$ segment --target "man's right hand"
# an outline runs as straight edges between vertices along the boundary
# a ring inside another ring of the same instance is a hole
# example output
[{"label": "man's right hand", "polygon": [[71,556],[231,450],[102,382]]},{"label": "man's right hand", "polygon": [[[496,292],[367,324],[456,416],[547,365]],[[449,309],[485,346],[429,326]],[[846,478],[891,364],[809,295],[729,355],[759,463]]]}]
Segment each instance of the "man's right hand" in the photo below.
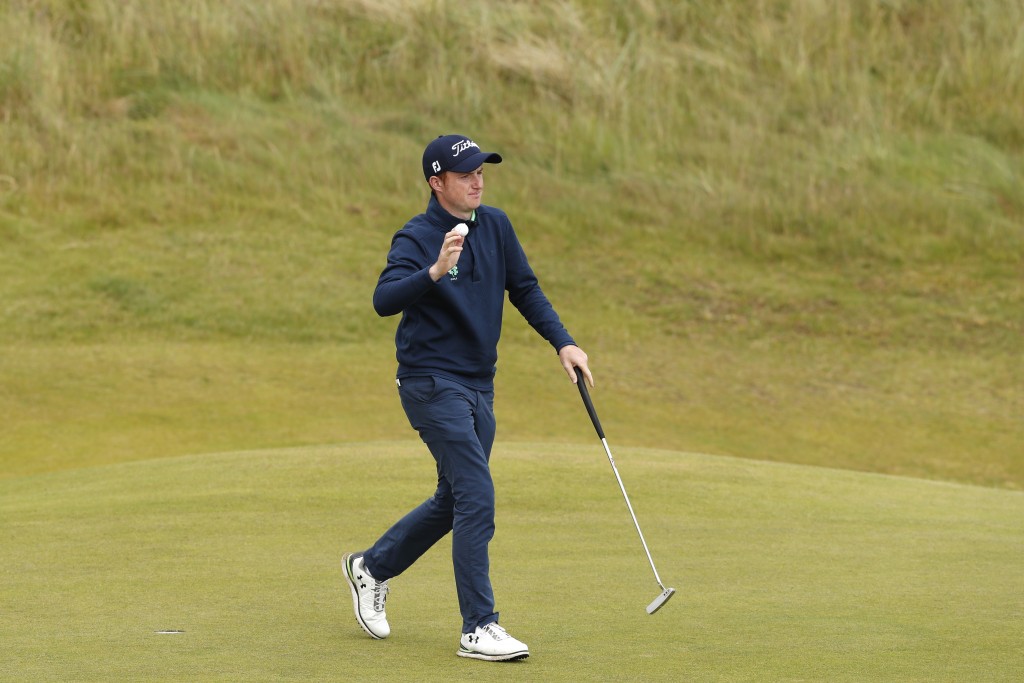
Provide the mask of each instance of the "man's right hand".
[{"label": "man's right hand", "polygon": [[437,260],[429,269],[429,274],[433,281],[437,282],[443,275],[451,270],[457,263],[463,247],[464,238],[453,230],[446,234]]}]

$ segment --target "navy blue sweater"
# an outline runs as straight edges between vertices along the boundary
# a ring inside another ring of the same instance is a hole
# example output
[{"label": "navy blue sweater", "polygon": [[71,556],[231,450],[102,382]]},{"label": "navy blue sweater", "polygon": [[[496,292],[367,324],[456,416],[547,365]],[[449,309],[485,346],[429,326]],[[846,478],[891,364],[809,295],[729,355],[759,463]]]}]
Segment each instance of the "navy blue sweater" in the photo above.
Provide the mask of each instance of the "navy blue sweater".
[{"label": "navy blue sweater", "polygon": [[480,206],[476,213],[477,224],[470,229],[456,267],[435,283],[427,273],[438,257],[445,234],[463,220],[448,213],[432,194],[426,212],[415,217],[394,235],[386,264],[373,294],[373,306],[380,317],[403,313],[396,333],[397,377],[433,374],[441,375],[484,391],[492,389],[501,327],[505,291],[509,291],[509,299],[533,328],[557,350],[574,343],[541,289],[505,212],[492,207]]}]

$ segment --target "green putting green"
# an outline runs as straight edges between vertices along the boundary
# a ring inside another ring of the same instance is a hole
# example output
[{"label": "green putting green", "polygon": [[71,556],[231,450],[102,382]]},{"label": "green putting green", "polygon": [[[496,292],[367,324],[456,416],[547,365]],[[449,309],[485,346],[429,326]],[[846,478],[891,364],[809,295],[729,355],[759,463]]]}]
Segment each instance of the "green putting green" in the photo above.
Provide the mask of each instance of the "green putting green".
[{"label": "green putting green", "polygon": [[343,551],[364,548],[396,517],[431,493],[433,463],[421,445],[410,440],[159,459],[16,478],[0,482],[0,532],[4,546],[0,678],[29,681],[131,681],[410,680],[648,680],[1011,681],[1024,673],[1024,638],[1019,627],[1024,601],[1024,495],[1016,492],[896,477],[656,450],[618,448],[616,460],[663,578],[680,593],[653,617],[643,609],[658,590],[600,445],[499,444],[492,461],[498,492],[498,532],[492,546],[493,579],[504,626],[532,648],[529,661],[503,665],[457,659],[459,622],[447,539],[393,583],[388,608],[394,634],[385,641],[370,641],[356,625],[338,561]]}]

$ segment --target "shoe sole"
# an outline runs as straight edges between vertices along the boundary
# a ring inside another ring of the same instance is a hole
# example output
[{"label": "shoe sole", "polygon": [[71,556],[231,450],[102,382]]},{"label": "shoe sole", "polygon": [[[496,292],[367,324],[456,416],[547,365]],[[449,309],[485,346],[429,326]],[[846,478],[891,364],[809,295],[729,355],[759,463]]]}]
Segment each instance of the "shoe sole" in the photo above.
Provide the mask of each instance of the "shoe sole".
[{"label": "shoe sole", "polygon": [[355,553],[348,553],[343,556],[342,561],[343,570],[353,598],[353,608],[357,623],[372,639],[382,639],[385,637],[375,634],[364,622],[360,613],[358,592],[352,568],[352,563],[357,556]]},{"label": "shoe sole", "polygon": [[465,649],[460,647],[460,650],[456,653],[459,657],[472,658],[487,661],[515,661],[525,659],[529,657],[529,650],[524,650],[506,654],[496,655],[490,655]]}]

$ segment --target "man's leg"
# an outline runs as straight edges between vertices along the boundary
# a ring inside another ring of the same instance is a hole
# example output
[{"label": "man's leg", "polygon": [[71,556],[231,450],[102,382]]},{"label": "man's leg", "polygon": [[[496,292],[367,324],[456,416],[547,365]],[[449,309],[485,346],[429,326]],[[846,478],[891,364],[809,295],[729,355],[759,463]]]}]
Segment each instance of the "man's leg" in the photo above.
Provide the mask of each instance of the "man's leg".
[{"label": "man's leg", "polygon": [[[483,556],[486,567],[486,543],[482,552],[473,548],[473,539],[479,537],[479,531],[472,530],[472,515],[463,515],[462,497],[457,496],[455,511],[453,542],[453,555],[464,622],[458,655],[462,657],[493,661],[510,661],[529,657],[529,649],[526,644],[513,637],[497,624],[498,614],[493,610],[494,600],[488,579],[485,593],[476,589],[472,575],[478,573],[479,569],[472,566],[472,559]],[[488,461],[495,434],[495,423],[493,411],[493,392],[473,392],[472,410],[476,439],[482,450],[484,463]],[[492,500],[489,505],[491,524],[487,535],[488,539],[493,536],[493,485],[487,468],[486,479],[492,494]],[[468,543],[464,546],[459,541],[464,522],[467,528]],[[484,484],[478,483],[470,487],[477,491]],[[466,555],[470,561],[467,568]]]},{"label": "man's leg", "polygon": [[[438,483],[433,496],[408,513],[383,534],[374,545],[363,554],[364,565],[376,580],[385,581],[401,574],[439,540],[452,530],[454,499],[449,481],[443,476],[440,465],[437,465]],[[434,400],[437,390],[435,379],[428,377],[417,377],[403,380],[399,387],[400,399],[412,427],[418,431],[426,443],[424,433],[435,434],[438,430],[431,425],[446,423],[447,413]]]},{"label": "man's leg", "polygon": [[494,489],[485,454],[476,439],[469,441],[452,441],[436,444],[431,448],[438,458],[444,475],[451,483],[455,501],[453,525],[452,554],[456,585],[463,622],[463,633],[473,632],[477,626],[496,621],[495,603],[489,575],[489,558],[488,545],[494,534]]},{"label": "man's leg", "polygon": [[493,410],[493,392],[480,392],[468,390],[472,398],[471,406],[476,440],[473,445],[479,444],[480,450],[470,449],[467,453],[470,463],[453,477],[462,479],[463,494],[454,494],[456,499],[452,551],[461,611],[463,615],[463,633],[472,633],[476,628],[498,620],[492,587],[489,577],[489,542],[494,536],[495,494],[489,467],[489,460],[495,436],[496,426]]},{"label": "man's leg", "polygon": [[407,514],[383,534],[374,545],[363,554],[364,566],[377,581],[386,581],[401,574],[431,547],[452,529],[454,499],[448,482],[441,477],[435,494]]},{"label": "man's leg", "polygon": [[[363,553],[347,553],[343,558],[343,565],[353,598],[353,606],[358,623],[372,637],[379,639],[388,637],[390,629],[385,612],[385,604],[389,590],[387,582],[402,573],[433,545],[452,529],[454,500],[448,481],[441,476],[439,467],[438,486],[433,496],[411,511],[385,532],[372,547]],[[421,410],[409,411],[409,416],[415,427]],[[423,390],[432,390],[433,382],[427,378],[419,387]],[[403,395],[403,406],[407,402]]]},{"label": "man's leg", "polygon": [[451,527],[453,532],[452,549],[457,590],[464,623],[462,632],[472,632],[476,627],[497,620],[489,574],[488,544],[494,534],[494,490],[488,465],[490,450],[494,437],[493,394],[477,392],[457,383],[439,378],[413,378],[403,381],[400,389],[403,405],[413,427],[417,429],[436,460],[440,489],[445,481],[451,493],[452,509]]}]

